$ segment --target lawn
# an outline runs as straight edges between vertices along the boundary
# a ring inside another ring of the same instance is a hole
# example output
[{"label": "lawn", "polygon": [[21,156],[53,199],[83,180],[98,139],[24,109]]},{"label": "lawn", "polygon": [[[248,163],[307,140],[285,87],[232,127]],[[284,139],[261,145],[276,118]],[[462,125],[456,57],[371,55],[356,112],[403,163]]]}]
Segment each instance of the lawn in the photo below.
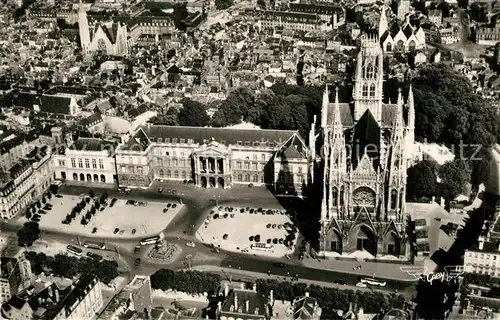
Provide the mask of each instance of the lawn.
[{"label": "lawn", "polygon": [[[102,211],[98,210],[88,221],[86,225],[81,224],[82,217],[92,208],[92,200],[76,216],[69,225],[61,223],[77,204],[82,201],[81,196],[70,196],[64,195],[60,198],[54,197],[47,201],[54,207],[50,210],[47,210],[45,214],[41,214],[41,218],[39,224],[41,229],[68,233],[78,235],[102,237],[115,238],[139,238],[159,234],[171,221],[181,209],[183,206],[178,203],[172,208],[173,201],[166,212],[163,211],[169,203],[153,202],[148,202],[143,206],[136,206],[128,204],[126,200],[118,199],[112,208],[110,205],[111,199],[108,199],[108,204]],[[28,220],[24,217],[20,217],[19,222],[23,223]],[[118,233],[114,234],[115,227],[120,230]],[[131,233],[134,228],[136,233]],[[95,233],[91,232],[96,228]]]},{"label": "lawn", "polygon": [[[284,244],[290,229],[296,229],[292,225],[291,219],[281,210],[272,210],[263,208],[252,208],[248,207],[244,208],[226,205],[223,207],[215,207],[208,212],[206,218],[205,223],[197,230],[197,237],[202,241],[209,244],[213,244],[225,250],[237,252],[246,252],[254,254],[277,257],[281,257],[293,253],[293,248],[296,242],[296,236],[292,242],[290,249]],[[257,243],[262,245],[266,244],[273,247],[266,250],[253,249],[251,245]]]}]

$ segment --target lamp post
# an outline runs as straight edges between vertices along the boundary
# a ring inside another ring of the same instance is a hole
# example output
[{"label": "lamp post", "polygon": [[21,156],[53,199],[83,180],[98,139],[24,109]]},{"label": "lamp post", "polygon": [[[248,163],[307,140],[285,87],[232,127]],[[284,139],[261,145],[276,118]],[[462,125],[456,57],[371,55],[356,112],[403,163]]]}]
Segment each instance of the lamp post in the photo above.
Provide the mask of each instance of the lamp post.
[{"label": "lamp post", "polygon": [[216,206],[218,207],[219,206],[218,202],[218,198],[222,197],[219,195],[214,195],[213,197],[215,201]]},{"label": "lamp post", "polygon": [[180,193],[179,196],[179,202],[182,206],[183,204],[182,197],[184,194],[185,193]]}]

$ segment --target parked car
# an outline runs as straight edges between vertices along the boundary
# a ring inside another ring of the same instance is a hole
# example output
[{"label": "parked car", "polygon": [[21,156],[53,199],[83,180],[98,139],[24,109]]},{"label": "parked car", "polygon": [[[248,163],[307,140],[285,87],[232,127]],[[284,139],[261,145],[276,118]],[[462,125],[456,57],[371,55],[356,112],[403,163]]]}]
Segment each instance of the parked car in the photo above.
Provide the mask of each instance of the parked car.
[{"label": "parked car", "polygon": [[120,230],[119,233],[121,235],[123,235],[125,231],[124,230]]},{"label": "parked car", "polygon": [[346,282],[342,279],[338,278],[340,279],[337,279],[335,280],[335,284],[344,285],[346,285]]},{"label": "parked car", "polygon": [[93,253],[94,252],[88,252],[87,255],[88,257],[93,259],[97,261],[99,261],[103,259],[103,257],[101,255]]},{"label": "parked car", "polygon": [[189,242],[185,244],[187,245],[186,246],[194,248],[195,247],[195,243],[193,242]]},{"label": "parked car", "polygon": [[365,283],[359,282],[356,284],[356,287],[363,288],[367,288],[367,285]]},{"label": "parked car", "polygon": [[275,268],[276,267],[280,267],[281,268],[285,267],[285,264],[280,262],[276,263],[274,263]]},{"label": "parked car", "polygon": [[141,262],[141,259],[140,258],[136,258],[135,261],[134,265],[137,266],[139,266]]},{"label": "parked car", "polygon": [[134,251],[135,255],[136,254],[140,253],[141,249],[141,247],[142,246],[139,245],[135,246]]},{"label": "parked car", "polygon": [[134,234],[136,233],[136,229],[134,229],[136,228],[132,229],[131,233]]},{"label": "parked car", "polygon": [[92,230],[92,233],[96,233],[97,232],[97,228],[95,226]]},{"label": "parked car", "polygon": [[172,208],[176,208],[177,204],[173,203],[175,204],[172,204]]},{"label": "parked car", "polygon": [[118,228],[115,228],[113,233],[116,234],[120,231]]},{"label": "parked car", "polygon": [[133,200],[127,200],[126,204],[129,205],[136,205],[137,203],[137,201]]},{"label": "parked car", "polygon": [[117,200],[116,198],[113,198],[111,201],[109,206],[112,207],[113,207]]},{"label": "parked car", "polygon": [[162,193],[163,192],[163,188],[161,187],[159,187],[157,191],[159,192],[157,193]]}]

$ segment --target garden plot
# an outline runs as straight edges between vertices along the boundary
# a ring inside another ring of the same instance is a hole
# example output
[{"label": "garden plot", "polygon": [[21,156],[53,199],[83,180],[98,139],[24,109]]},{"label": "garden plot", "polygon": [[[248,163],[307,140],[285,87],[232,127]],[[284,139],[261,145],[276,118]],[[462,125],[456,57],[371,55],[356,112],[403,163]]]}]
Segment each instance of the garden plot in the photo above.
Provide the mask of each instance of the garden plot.
[{"label": "garden plot", "polygon": [[[65,196],[53,197],[46,202],[52,204],[52,209],[41,215],[39,224],[41,229],[78,235],[115,238],[124,238],[143,237],[159,234],[171,221],[182,208],[183,206],[177,203],[174,209],[172,205],[166,211],[167,203],[153,202],[131,204],[127,204],[127,200],[117,199],[111,207],[111,199],[106,199],[106,205],[95,205],[99,197],[90,200],[88,195],[74,196]],[[67,222],[69,214],[69,217],[80,202],[80,208],[74,215],[69,224]],[[26,217],[20,217],[19,222],[23,223],[27,221]],[[87,203],[84,199],[89,199]],[[62,222],[66,220],[66,224]]]},{"label": "garden plot", "polygon": [[199,229],[196,236],[205,243],[212,244],[225,250],[236,252],[245,252],[267,256],[280,257],[284,256],[293,252],[296,242],[296,236],[297,230],[293,225],[290,217],[285,214],[284,211],[258,208],[246,208],[226,206],[224,207],[215,207],[208,213],[204,223]]}]

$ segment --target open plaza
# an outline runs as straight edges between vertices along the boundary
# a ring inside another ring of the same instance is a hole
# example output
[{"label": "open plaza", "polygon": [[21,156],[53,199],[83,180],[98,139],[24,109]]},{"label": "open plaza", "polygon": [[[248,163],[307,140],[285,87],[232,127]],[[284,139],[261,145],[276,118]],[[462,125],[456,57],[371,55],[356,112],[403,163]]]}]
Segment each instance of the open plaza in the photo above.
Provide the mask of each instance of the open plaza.
[{"label": "open plaza", "polygon": [[205,221],[199,228],[196,234],[197,238],[201,241],[229,251],[255,254],[274,257],[282,257],[293,252],[296,244],[297,235],[297,231],[292,221],[284,210],[280,210],[264,208],[240,207],[235,205],[225,204],[224,206],[214,207],[207,214]]},{"label": "open plaza", "polygon": [[[103,210],[96,210],[96,212],[91,218],[87,220],[87,224],[83,225],[81,220],[91,208],[93,203],[91,200],[69,224],[63,224],[63,222],[75,206],[82,201],[83,196],[64,195],[59,197],[53,197],[46,202],[52,205],[52,210],[44,210],[46,214],[41,214],[39,225],[42,230],[54,231],[77,235],[102,237],[111,238],[140,238],[153,235],[157,235],[167,227],[184,206],[176,202],[164,203],[147,201],[131,204],[129,200],[121,199],[117,199],[113,206],[110,205],[111,199],[108,199],[108,205],[104,206]],[[21,224],[27,221],[26,217],[20,217],[18,220]]]}]

